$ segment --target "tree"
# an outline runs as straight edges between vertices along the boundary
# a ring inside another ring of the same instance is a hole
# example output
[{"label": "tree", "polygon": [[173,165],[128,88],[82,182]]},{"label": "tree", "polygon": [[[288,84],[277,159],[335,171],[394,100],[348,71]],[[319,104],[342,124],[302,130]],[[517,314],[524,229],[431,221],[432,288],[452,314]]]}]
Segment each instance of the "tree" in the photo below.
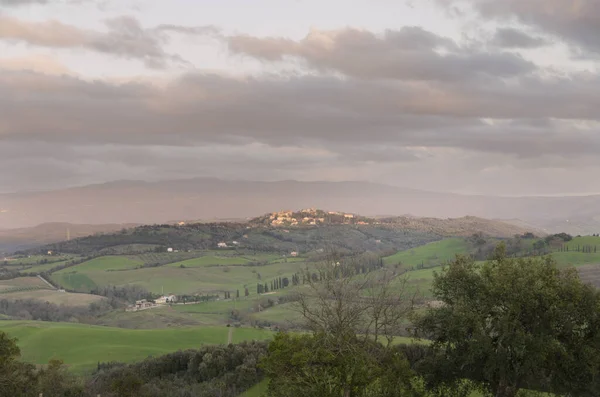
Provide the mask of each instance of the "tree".
[{"label": "tree", "polygon": [[35,375],[35,368],[33,365],[22,363],[18,360],[20,356],[20,350],[16,344],[17,340],[9,337],[6,333],[0,331],[0,397],[27,396],[31,396],[35,395],[37,388],[37,379]]},{"label": "tree", "polygon": [[357,274],[354,266],[336,257],[332,257],[318,268],[318,274],[315,278],[307,269],[305,278],[308,285],[296,297],[295,310],[302,314],[308,328],[312,331],[311,335],[297,336],[279,334],[270,346],[270,353],[261,364],[270,380],[269,396],[332,396],[341,397],[419,395],[413,383],[415,378],[403,354],[394,349],[391,342],[403,330],[402,321],[412,307],[412,297],[405,293],[405,279],[401,279],[386,271],[372,272],[367,275]]},{"label": "tree", "polygon": [[67,368],[61,360],[51,359],[47,366],[39,372],[39,385],[44,397],[62,397],[79,396],[83,395],[83,386],[75,376],[67,371]]},{"label": "tree", "polygon": [[240,299],[238,298],[240,298],[240,294],[239,290],[240,289],[236,290],[236,298]]},{"label": "tree", "polygon": [[510,259],[506,256],[505,247],[501,244],[496,248],[493,259],[480,266],[468,257],[459,257],[434,278],[433,295],[442,303],[415,320],[415,327],[418,335],[431,339],[434,354],[429,363],[428,383],[433,386],[446,385],[461,382],[466,378],[475,381],[488,396],[513,397],[522,389],[527,388],[557,392],[577,392],[581,395],[598,395],[594,372],[599,368],[600,320],[598,310],[600,303],[599,295],[593,288],[582,283],[574,269],[559,270],[551,258]]}]

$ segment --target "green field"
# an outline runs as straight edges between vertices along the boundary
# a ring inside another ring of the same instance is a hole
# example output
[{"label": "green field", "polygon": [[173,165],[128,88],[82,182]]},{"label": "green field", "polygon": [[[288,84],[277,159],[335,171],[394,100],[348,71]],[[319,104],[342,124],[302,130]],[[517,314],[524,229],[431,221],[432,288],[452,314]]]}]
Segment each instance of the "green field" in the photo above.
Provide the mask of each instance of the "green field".
[{"label": "green field", "polygon": [[1,321],[0,330],[6,332],[12,337],[17,337],[23,360],[37,364],[43,364],[54,358],[60,358],[75,371],[79,372],[92,369],[100,362],[115,361],[132,362],[141,360],[149,356],[165,354],[183,349],[196,348],[206,344],[226,344],[229,330],[233,330],[232,344],[248,340],[265,340],[272,336],[271,332],[248,328],[206,327],[195,327],[172,329],[136,330],[93,326],[77,324],[24,321]]},{"label": "green field", "polygon": [[384,258],[385,265],[392,265],[401,264],[404,268],[419,265],[424,265],[427,267],[441,265],[449,261],[454,259],[457,254],[469,254],[469,244],[462,238],[450,238],[434,242],[408,250],[399,252],[391,256]]},{"label": "green field", "polygon": [[192,267],[166,266],[115,271],[108,271],[88,265],[82,268],[78,266],[61,270],[53,274],[51,278],[57,283],[65,287],[76,291],[87,292],[97,286],[136,284],[154,293],[194,294],[221,291],[229,291],[234,293],[238,288],[243,295],[245,285],[249,288],[250,294],[256,295],[256,282],[268,283],[276,277],[289,277],[296,272],[301,271],[304,267],[303,262],[289,262],[291,263],[270,264],[263,266],[208,266]]},{"label": "green field", "polygon": [[63,265],[69,261],[67,260],[58,262],[36,265],[35,265],[31,267],[23,269],[20,273],[40,273],[48,271],[56,267]]},{"label": "green field", "polygon": [[179,262],[171,263],[166,266],[173,267],[196,267],[226,265],[241,265],[246,264],[250,261],[242,257],[229,257],[207,256],[203,256]]},{"label": "green field", "polygon": [[57,272],[57,274],[75,271],[79,272],[94,271],[104,271],[117,270],[134,269],[142,265],[143,263],[139,258],[128,256],[102,256],[69,268]]}]

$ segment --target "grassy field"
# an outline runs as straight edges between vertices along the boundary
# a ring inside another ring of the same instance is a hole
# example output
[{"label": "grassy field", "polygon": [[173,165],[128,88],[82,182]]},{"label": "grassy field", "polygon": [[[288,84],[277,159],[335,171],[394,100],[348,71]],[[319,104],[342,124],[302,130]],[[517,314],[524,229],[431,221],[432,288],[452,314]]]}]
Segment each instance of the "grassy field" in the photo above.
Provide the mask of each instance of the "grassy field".
[{"label": "grassy field", "polygon": [[204,256],[195,258],[179,262],[171,263],[166,266],[173,267],[196,267],[226,265],[241,265],[246,264],[250,261],[242,257],[230,257],[208,256]]},{"label": "grassy field", "polygon": [[384,258],[384,263],[387,265],[401,264],[403,267],[420,265],[431,266],[441,265],[455,258],[456,254],[467,254],[469,251],[469,245],[463,238],[450,238],[431,243],[409,250],[399,252],[391,256]]},{"label": "grassy field", "polygon": [[290,262],[257,266],[208,266],[192,267],[166,266],[125,270],[121,271],[109,271],[90,266],[69,268],[57,272],[52,275],[52,280],[69,289],[84,292],[88,292],[96,286],[135,284],[141,286],[154,293],[161,293],[164,288],[164,293],[185,294],[192,294],[219,291],[229,291],[234,293],[238,288],[243,295],[245,285],[249,288],[250,294],[256,294],[256,282],[268,283],[276,277],[290,277],[294,273],[303,269],[305,265],[301,262]]},{"label": "grassy field", "polygon": [[101,301],[107,299],[100,296],[82,293],[78,293],[58,292],[57,290],[43,289],[38,289],[36,290],[23,291],[6,293],[0,295],[1,299],[14,300],[22,300],[29,299],[38,300],[43,302],[47,302],[58,305],[73,306],[71,307],[80,306],[87,306],[92,303]]},{"label": "grassy field", "polygon": [[56,274],[75,271],[79,272],[94,271],[102,271],[119,270],[134,269],[137,267],[142,265],[143,263],[140,259],[133,256],[102,256],[69,268],[61,270]]},{"label": "grassy field", "polygon": [[223,326],[226,322],[227,314],[223,313],[214,314],[206,313],[194,313],[180,312],[169,306],[148,310],[134,312],[116,311],[107,313],[96,320],[96,324],[111,327],[115,327],[131,329],[148,329],[171,328],[176,328],[196,326]]},{"label": "grassy field", "polygon": [[[161,355],[182,349],[197,348],[206,344],[226,344],[230,327],[196,327],[172,329],[142,330],[135,330],[62,323],[53,323],[26,321],[2,321],[0,325],[1,330],[18,339],[18,343],[24,360],[38,364],[47,363],[49,359],[60,358],[75,371],[79,372],[92,369],[96,366],[97,362],[116,361],[129,362],[138,361],[152,355]],[[250,328],[233,328],[233,344],[248,340],[264,340],[272,337],[272,333]]]},{"label": "grassy field", "polygon": [[5,293],[13,291],[15,292],[19,291],[44,288],[49,288],[49,286],[37,277],[20,277],[15,279],[5,280],[0,280],[0,293]]},{"label": "grassy field", "polygon": [[40,273],[48,271],[56,267],[63,265],[69,261],[67,260],[63,261],[53,263],[49,263],[37,265],[23,269],[20,273]]}]

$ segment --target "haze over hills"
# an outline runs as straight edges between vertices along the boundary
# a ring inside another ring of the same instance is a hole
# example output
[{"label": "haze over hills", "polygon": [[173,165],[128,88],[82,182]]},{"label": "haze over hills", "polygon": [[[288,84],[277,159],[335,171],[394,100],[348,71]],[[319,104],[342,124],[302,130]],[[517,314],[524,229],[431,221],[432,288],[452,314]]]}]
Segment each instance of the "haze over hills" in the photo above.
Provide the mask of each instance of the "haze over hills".
[{"label": "haze over hills", "polygon": [[77,238],[92,235],[98,233],[106,233],[115,232],[125,228],[129,228],[139,226],[136,224],[99,224],[95,225],[81,224],[59,223],[55,222],[41,224],[34,227],[26,228],[10,229],[0,230],[0,252],[6,251],[21,250],[64,240],[68,238]]},{"label": "haze over hills", "polygon": [[83,224],[163,223],[174,220],[234,218],[246,218],[278,209],[325,208],[371,216],[381,214],[444,218],[451,217],[475,216],[493,219],[515,219],[551,232],[565,231],[577,234],[596,233],[600,227],[600,196],[552,197],[509,197],[475,196],[422,191],[368,182],[305,182],[291,181],[267,182],[230,181],[201,178],[158,182],[123,181],[52,191],[19,193],[0,195],[0,229],[29,227],[48,222],[63,222]]}]

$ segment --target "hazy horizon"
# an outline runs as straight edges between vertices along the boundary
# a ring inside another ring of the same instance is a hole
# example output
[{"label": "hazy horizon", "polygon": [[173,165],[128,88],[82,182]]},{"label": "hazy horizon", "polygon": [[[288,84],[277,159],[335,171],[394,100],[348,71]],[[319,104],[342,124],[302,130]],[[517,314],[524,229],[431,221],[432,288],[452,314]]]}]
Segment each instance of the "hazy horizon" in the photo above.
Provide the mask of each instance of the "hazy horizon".
[{"label": "hazy horizon", "polygon": [[387,183],[374,182],[365,180],[337,180],[333,181],[323,180],[306,180],[290,179],[268,180],[256,180],[225,178],[221,178],[206,176],[198,176],[189,178],[148,180],[138,179],[117,179],[103,182],[65,186],[61,188],[51,188],[35,190],[28,190],[26,189],[15,191],[4,192],[0,190],[0,195],[27,194],[50,192],[55,192],[65,190],[92,187],[115,184],[139,183],[148,184],[157,184],[173,182],[210,180],[234,183],[287,183],[334,183],[359,183],[372,184],[422,192],[433,193],[451,194],[462,196],[482,196],[502,198],[550,198],[600,196],[600,192],[558,194],[524,194],[520,195],[484,194],[474,192],[462,191],[446,191],[431,189],[417,189],[409,187]]}]

